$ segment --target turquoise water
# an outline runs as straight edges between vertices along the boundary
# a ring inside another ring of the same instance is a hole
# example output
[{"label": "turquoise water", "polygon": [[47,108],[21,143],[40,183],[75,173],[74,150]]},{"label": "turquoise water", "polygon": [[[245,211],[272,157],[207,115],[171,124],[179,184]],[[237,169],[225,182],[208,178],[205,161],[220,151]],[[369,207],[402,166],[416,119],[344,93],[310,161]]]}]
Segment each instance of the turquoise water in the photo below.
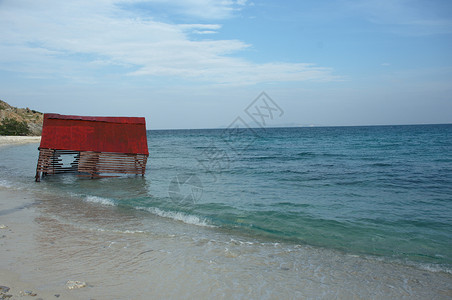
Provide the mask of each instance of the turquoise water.
[{"label": "turquoise water", "polygon": [[72,175],[47,177],[40,183],[33,182],[37,156],[36,144],[0,148],[0,185],[28,188],[82,199],[90,204],[113,206],[132,216],[138,211],[145,214],[139,217],[153,219],[156,215],[192,226],[208,227],[220,232],[250,240],[310,246],[415,265],[427,265],[434,269],[450,272],[452,266],[452,125],[418,125],[410,126],[334,127],[245,129],[238,131],[222,130],[174,130],[148,131],[149,155],[146,177],[132,176],[94,180],[82,179]]}]

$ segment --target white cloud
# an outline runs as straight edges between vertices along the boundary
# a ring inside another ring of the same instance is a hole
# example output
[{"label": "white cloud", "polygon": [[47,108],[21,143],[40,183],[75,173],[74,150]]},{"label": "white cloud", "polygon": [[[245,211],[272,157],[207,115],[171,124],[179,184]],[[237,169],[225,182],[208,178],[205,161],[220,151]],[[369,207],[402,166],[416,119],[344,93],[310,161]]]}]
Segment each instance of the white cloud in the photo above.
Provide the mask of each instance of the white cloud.
[{"label": "white cloud", "polygon": [[[92,75],[91,71],[101,72],[103,68],[110,66],[121,66],[128,75],[149,77],[172,76],[196,81],[219,84],[247,84],[276,81],[332,80],[331,70],[300,63],[280,63],[274,62],[258,64],[232,56],[251,46],[239,40],[190,40],[189,33],[210,34],[222,29],[220,24],[171,24],[157,21],[151,18],[141,18],[121,9],[114,0],[90,1],[40,1],[8,0],[0,2],[0,46],[1,52],[0,69],[27,73],[31,76],[49,76],[90,77],[94,78],[100,74]],[[246,1],[223,1],[192,0],[188,1],[172,1],[172,5],[178,5],[185,8],[192,14],[203,7],[205,11],[212,11],[218,18],[230,11],[245,5]],[[156,0],[151,2],[164,2]]]},{"label": "white cloud", "polygon": [[221,25],[217,24],[182,24],[178,27],[181,28],[181,29],[194,34],[213,34],[218,32],[218,31],[221,27]]},{"label": "white cloud", "polygon": [[176,9],[178,13],[187,15],[198,18],[209,19],[222,19],[231,17],[235,12],[241,10],[246,4],[247,0],[220,0],[174,0],[170,1],[164,0],[149,0],[148,3],[162,3],[171,6]]}]

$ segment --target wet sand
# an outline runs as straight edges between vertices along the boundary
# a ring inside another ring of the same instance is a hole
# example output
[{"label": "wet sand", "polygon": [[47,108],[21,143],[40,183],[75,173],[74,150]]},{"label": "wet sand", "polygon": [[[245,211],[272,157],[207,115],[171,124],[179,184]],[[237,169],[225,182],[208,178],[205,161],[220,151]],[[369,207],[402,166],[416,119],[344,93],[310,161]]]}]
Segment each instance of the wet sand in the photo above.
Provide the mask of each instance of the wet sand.
[{"label": "wet sand", "polygon": [[[34,201],[34,197],[26,193],[19,191],[10,190],[0,187],[0,253],[2,253],[0,260],[0,293],[0,298],[3,299],[20,299],[24,298],[35,299],[78,299],[64,283],[49,289],[44,286],[35,279],[39,278],[40,273],[35,266],[27,263],[28,257],[34,256],[34,241],[36,234],[36,227],[33,223],[35,219],[33,207]],[[32,275],[31,279],[28,275]]]}]

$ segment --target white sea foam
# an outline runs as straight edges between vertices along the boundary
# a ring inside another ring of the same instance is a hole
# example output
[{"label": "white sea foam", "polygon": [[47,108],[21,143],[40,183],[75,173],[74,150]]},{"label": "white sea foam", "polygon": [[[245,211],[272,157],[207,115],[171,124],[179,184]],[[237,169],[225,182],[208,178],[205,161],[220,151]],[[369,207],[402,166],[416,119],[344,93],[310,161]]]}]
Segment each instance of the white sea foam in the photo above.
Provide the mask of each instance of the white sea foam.
[{"label": "white sea foam", "polygon": [[104,205],[114,206],[115,204],[115,203],[112,199],[95,196],[89,195],[87,197],[86,195],[85,201],[93,203],[98,203]]},{"label": "white sea foam", "polygon": [[210,225],[206,219],[202,219],[196,216],[190,215],[180,212],[165,211],[158,208],[136,207],[136,209],[140,210],[144,210],[161,217],[168,218],[186,223],[187,224],[197,225],[198,226],[212,227],[214,226]]},{"label": "white sea foam", "polygon": [[148,231],[140,230],[108,230],[102,229],[102,231],[107,231],[115,233],[124,234],[146,234],[150,233]]},{"label": "white sea foam", "polygon": [[349,254],[346,256],[359,258],[368,260],[372,261],[372,260],[381,262],[386,263],[393,263],[401,265],[409,266],[413,267],[417,269],[428,271],[434,273],[440,272],[445,273],[452,274],[452,269],[448,266],[429,263],[417,262],[409,261],[401,259],[397,259],[385,257],[380,257],[369,255],[353,255]]},{"label": "white sea foam", "polygon": [[0,179],[0,187],[6,188],[10,188],[12,187],[11,183],[8,182],[8,181]]},{"label": "white sea foam", "polygon": [[408,264],[430,272],[442,272],[450,274],[452,274],[452,269],[448,267],[444,266],[431,264],[425,263],[408,263]]},{"label": "white sea foam", "polygon": [[4,179],[0,179],[0,188],[3,188],[11,190],[23,190],[25,189],[25,185],[22,184],[17,182],[12,182]]}]

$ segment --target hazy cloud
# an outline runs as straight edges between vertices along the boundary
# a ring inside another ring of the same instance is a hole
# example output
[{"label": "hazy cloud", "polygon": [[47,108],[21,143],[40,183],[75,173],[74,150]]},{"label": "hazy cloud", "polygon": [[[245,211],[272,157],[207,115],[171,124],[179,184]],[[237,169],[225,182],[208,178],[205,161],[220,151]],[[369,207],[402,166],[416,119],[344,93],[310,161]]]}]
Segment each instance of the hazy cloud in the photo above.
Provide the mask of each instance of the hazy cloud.
[{"label": "hazy cloud", "polygon": [[[374,23],[391,25],[394,32],[399,34],[416,35],[447,34],[452,33],[452,3],[449,1],[434,1],[410,0],[364,0],[362,1],[346,1],[347,5],[363,17]],[[443,5],[436,5],[440,2]]]}]

